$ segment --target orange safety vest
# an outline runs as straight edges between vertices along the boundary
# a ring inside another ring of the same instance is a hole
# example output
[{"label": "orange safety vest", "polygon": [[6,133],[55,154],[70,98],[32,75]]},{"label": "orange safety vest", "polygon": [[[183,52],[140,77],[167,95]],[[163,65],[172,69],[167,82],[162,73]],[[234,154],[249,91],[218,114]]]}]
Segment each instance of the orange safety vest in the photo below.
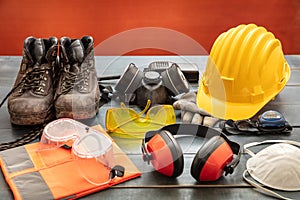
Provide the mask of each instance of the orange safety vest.
[{"label": "orange safety vest", "polygon": [[[32,200],[37,199],[74,199],[111,187],[111,186],[140,176],[141,173],[121,149],[113,142],[114,161],[118,165],[122,165],[125,169],[124,176],[114,178],[109,181],[108,174],[110,173],[110,169],[93,159],[87,159],[86,162],[87,171],[94,173],[101,173],[99,182],[103,181],[104,184],[93,184],[90,182],[78,172],[78,164],[71,151],[63,148],[59,148],[42,152],[37,151],[38,149],[39,143],[30,144],[0,152],[0,165],[5,178],[13,193],[15,199],[28,199]],[[104,130],[99,126],[93,128],[100,130]]]}]

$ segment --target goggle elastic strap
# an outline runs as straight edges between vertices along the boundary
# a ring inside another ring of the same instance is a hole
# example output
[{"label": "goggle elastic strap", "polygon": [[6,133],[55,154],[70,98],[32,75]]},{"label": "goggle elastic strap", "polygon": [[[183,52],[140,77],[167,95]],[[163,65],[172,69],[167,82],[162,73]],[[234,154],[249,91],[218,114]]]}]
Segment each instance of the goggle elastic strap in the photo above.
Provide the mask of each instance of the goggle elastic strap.
[{"label": "goggle elastic strap", "polygon": [[96,183],[91,180],[87,179],[86,180],[90,183],[94,185],[99,186],[110,184],[115,178],[119,177],[123,177],[125,173],[125,169],[124,167],[120,165],[117,165],[112,168],[111,169],[109,173],[109,180],[102,183]]}]

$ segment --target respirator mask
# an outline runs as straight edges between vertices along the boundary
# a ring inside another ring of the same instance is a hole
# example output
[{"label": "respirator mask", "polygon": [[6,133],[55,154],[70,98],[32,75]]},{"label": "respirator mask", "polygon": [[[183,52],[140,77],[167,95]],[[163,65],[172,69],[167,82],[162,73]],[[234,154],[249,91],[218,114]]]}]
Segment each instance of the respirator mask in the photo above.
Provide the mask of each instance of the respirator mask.
[{"label": "respirator mask", "polygon": [[[285,191],[300,191],[300,148],[300,143],[295,141],[285,140],[267,140],[260,142],[255,142],[244,145],[244,151],[252,157],[247,160],[246,169],[243,174],[244,180],[253,186],[257,188],[261,192],[277,198],[284,199],[289,199],[270,189]],[[248,149],[254,146],[262,145],[265,144],[273,144],[255,153]]]},{"label": "respirator mask", "polygon": [[153,64],[141,71],[132,63],[126,68],[115,87],[116,93],[120,100],[120,101],[137,105],[142,108],[145,108],[148,100],[151,100],[152,105],[159,104],[172,104],[172,97],[176,96],[182,93],[185,93],[189,91],[189,84],[183,73],[179,67],[176,63],[172,63],[166,62],[167,64],[166,66],[164,62],[159,66],[159,61],[157,64]]}]

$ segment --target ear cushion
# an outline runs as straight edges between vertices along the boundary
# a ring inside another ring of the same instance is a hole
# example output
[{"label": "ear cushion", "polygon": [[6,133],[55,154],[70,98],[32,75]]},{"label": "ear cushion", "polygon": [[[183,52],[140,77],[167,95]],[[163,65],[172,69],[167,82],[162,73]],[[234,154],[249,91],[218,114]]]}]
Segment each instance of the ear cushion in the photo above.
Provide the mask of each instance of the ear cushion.
[{"label": "ear cushion", "polygon": [[131,63],[124,71],[118,82],[115,87],[116,92],[117,91],[126,94],[124,93],[130,94],[134,92],[140,85],[141,82],[143,78],[143,72],[138,69],[135,65]]},{"label": "ear cushion", "polygon": [[214,136],[207,141],[198,151],[194,158],[191,168],[191,175],[198,181],[214,181],[220,178],[224,172],[224,168],[227,164],[231,162],[233,158],[233,154],[232,150],[227,142],[220,136]]},{"label": "ear cushion", "polygon": [[174,63],[171,67],[161,73],[162,79],[165,87],[166,87],[171,91],[174,96],[178,95],[182,93],[190,91],[189,90],[189,84],[184,75],[180,69],[179,66]]},{"label": "ear cushion", "polygon": [[156,171],[169,177],[176,177],[182,174],[183,170],[183,162],[184,164],[182,150],[173,136],[170,132],[164,130],[157,133],[159,134],[154,135],[151,139],[147,144],[147,149],[152,156],[152,158],[151,162]]}]

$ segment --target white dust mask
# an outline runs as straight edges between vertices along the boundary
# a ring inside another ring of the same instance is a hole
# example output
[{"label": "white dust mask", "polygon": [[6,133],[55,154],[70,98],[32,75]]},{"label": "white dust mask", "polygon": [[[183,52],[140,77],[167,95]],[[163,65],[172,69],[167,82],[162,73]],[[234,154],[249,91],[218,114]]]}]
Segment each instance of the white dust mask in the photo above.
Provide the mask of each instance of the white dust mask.
[{"label": "white dust mask", "polygon": [[[262,192],[266,192],[270,195],[279,198],[288,199],[272,191],[263,187],[247,178],[247,171],[251,177],[259,183],[270,188],[286,191],[300,191],[300,143],[294,141],[280,140],[266,140],[268,141],[250,143],[245,145],[244,148],[245,152],[253,157],[249,158],[246,164],[246,169],[243,175],[244,179],[253,186],[262,190]],[[269,143],[276,143],[278,144],[273,144],[263,149],[256,154],[249,150],[248,147]]]}]

